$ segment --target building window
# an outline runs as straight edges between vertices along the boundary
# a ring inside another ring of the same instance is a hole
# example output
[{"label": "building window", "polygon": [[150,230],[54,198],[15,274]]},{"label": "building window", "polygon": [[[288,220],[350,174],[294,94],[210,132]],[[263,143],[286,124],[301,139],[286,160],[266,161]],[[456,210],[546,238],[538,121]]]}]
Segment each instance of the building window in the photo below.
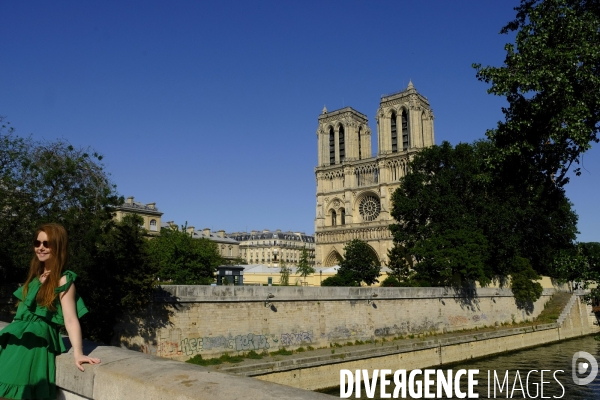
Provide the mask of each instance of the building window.
[{"label": "building window", "polygon": [[358,156],[359,160],[362,159],[361,154],[361,139],[362,127],[360,127],[358,131]]},{"label": "building window", "polygon": [[391,138],[392,152],[394,153],[398,151],[398,141],[397,128],[396,119],[397,117],[395,112],[393,112],[391,116]]},{"label": "building window", "polygon": [[335,137],[334,132],[332,126],[329,131],[329,143],[330,161],[330,165],[334,165],[335,163]]},{"label": "building window", "polygon": [[331,215],[331,224],[332,226],[336,226],[336,220],[337,216],[336,212],[332,210]]},{"label": "building window", "polygon": [[374,196],[365,196],[361,201],[359,207],[359,211],[361,215],[365,221],[371,221],[375,220],[378,216],[380,212],[381,208],[380,203],[378,198]]},{"label": "building window", "polygon": [[341,210],[341,225],[345,225],[345,210],[343,207]]},{"label": "building window", "polygon": [[344,129],[342,125],[340,125],[339,130],[339,152],[340,162],[343,162],[345,158],[345,140]]},{"label": "building window", "polygon": [[410,146],[409,136],[408,123],[408,118],[405,110],[403,110],[402,113],[402,129],[403,149],[405,152]]},{"label": "building window", "polygon": [[157,221],[153,219],[150,222],[150,231],[157,231]]}]

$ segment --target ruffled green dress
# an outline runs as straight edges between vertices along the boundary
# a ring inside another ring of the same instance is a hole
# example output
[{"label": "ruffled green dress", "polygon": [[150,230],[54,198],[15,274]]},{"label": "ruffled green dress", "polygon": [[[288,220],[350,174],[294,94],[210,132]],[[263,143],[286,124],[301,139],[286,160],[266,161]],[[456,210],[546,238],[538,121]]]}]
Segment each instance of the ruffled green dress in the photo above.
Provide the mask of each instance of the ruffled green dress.
[{"label": "ruffled green dress", "polygon": [[[56,311],[51,311],[44,307],[39,306],[36,301],[36,296],[41,286],[39,279],[35,277],[30,283],[26,298],[24,300],[22,286],[13,293],[20,301],[14,320],[0,332],[0,398],[15,399],[56,399],[55,372],[55,357],[66,350],[59,332],[60,327],[64,325],[63,312],[57,295],[56,306]],[[77,275],[71,271],[66,271],[62,274],[67,278],[66,284],[55,289],[56,293],[66,291],[75,280]],[[88,312],[81,298],[77,296],[76,303],[77,315],[81,317]]]}]

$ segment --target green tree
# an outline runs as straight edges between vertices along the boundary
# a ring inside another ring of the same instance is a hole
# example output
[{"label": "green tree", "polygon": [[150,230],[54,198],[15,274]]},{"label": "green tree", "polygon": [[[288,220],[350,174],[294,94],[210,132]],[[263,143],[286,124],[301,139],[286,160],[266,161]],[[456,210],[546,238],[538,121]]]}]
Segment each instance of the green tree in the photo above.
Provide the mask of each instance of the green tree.
[{"label": "green tree", "polygon": [[346,283],[350,282],[359,287],[363,281],[368,285],[379,282],[377,278],[380,276],[381,266],[374,252],[367,243],[358,239],[354,239],[345,245],[344,249],[345,255],[340,263],[340,267],[337,274],[342,281]]},{"label": "green tree", "polygon": [[[473,285],[477,282],[484,286],[495,280],[505,283],[510,275],[527,277],[551,272],[548,267],[559,250],[571,248],[576,232],[577,219],[563,190],[555,185],[546,185],[546,179],[531,180],[528,187],[510,181],[501,173],[489,167],[486,161],[496,149],[490,142],[480,141],[473,144],[460,144],[453,148],[448,142],[425,149],[418,153],[409,164],[410,172],[401,179],[399,188],[392,194],[392,215],[397,222],[390,226],[396,244],[401,245],[403,250],[390,253],[390,262],[400,266],[414,260],[413,270],[417,273],[412,279],[427,285],[460,287]],[[531,280],[527,283],[522,279],[518,280],[520,294],[537,293],[536,283]],[[524,273],[523,266],[531,266],[533,273]],[[527,259],[525,264],[520,258]]]},{"label": "green tree", "polygon": [[86,335],[92,339],[109,344],[114,335],[113,328],[119,319],[143,310],[152,302],[156,284],[157,267],[151,262],[148,251],[149,243],[146,231],[141,227],[143,220],[139,215],[125,215],[120,222],[110,222],[104,227],[104,231],[97,239],[95,243],[97,249],[93,256],[93,264],[81,271],[81,281],[77,282],[78,290],[82,294],[89,310],[91,318],[84,318],[82,322]]},{"label": "green tree", "polygon": [[[503,109],[505,121],[499,122],[496,129],[488,131],[487,135],[499,150],[495,155],[494,164],[528,180],[530,170],[542,173],[560,187],[568,182],[567,172],[573,163],[579,164],[583,153],[591,148],[593,142],[597,143],[600,126],[600,8],[597,0],[521,0],[515,19],[502,28],[501,33],[517,32],[515,42],[504,46],[507,53],[503,67],[481,67],[480,63],[472,66],[477,69],[477,79],[491,84],[488,93],[506,97],[509,106]],[[580,168],[575,168],[575,174],[580,175]]]},{"label": "green tree", "polygon": [[396,242],[393,247],[388,250],[388,260],[387,265],[390,270],[390,272],[381,284],[381,286],[396,287],[410,287],[421,286],[420,282],[416,281],[416,273],[413,269],[413,259],[404,246]]},{"label": "green tree", "polygon": [[297,268],[297,272],[302,276],[304,280],[306,280],[306,276],[315,272],[315,268],[310,265],[308,258],[308,253],[306,249],[307,248],[303,248],[301,252],[301,255],[298,264]]},{"label": "green tree", "polygon": [[289,279],[291,271],[291,268],[287,267],[285,263],[282,258],[280,265],[280,285],[283,286],[288,286],[289,284]]},{"label": "green tree", "polygon": [[214,242],[206,238],[194,239],[186,232],[187,225],[180,228],[174,227],[162,227],[160,236],[150,240],[150,255],[153,263],[157,265],[159,270],[158,275],[161,282],[168,282],[181,285],[204,285],[213,283],[217,267],[223,262],[217,246]]},{"label": "green tree", "polygon": [[102,164],[102,156],[90,149],[76,148],[65,141],[39,142],[16,136],[7,123],[3,122],[0,132],[0,234],[4,238],[0,243],[0,274],[4,282],[21,282],[27,273],[31,252],[31,234],[43,222],[57,222],[63,224],[69,235],[69,267],[79,273],[92,264],[91,260],[95,250],[95,241],[102,231],[102,226],[111,220],[114,207],[123,203]]}]

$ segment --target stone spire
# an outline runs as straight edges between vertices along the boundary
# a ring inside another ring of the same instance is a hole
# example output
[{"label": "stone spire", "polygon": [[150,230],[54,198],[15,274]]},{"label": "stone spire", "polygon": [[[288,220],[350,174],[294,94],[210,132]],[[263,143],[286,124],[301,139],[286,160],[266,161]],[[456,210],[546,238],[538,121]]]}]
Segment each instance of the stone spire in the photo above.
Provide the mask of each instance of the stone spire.
[{"label": "stone spire", "polygon": [[413,80],[409,80],[409,84],[408,85],[407,90],[414,89],[414,87],[412,81]]},{"label": "stone spire", "polygon": [[328,111],[325,105],[324,106],[322,110],[322,114],[326,114]]}]

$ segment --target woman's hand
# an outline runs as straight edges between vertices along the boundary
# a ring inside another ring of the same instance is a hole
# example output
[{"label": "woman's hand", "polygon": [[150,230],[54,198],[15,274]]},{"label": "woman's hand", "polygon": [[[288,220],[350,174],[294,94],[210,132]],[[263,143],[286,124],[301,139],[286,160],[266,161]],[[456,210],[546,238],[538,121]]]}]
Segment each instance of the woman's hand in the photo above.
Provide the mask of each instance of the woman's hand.
[{"label": "woman's hand", "polygon": [[102,363],[100,359],[82,355],[78,356],[75,356],[75,363],[77,367],[79,370],[84,371],[83,365],[82,364],[86,363],[93,364],[97,364]]}]

